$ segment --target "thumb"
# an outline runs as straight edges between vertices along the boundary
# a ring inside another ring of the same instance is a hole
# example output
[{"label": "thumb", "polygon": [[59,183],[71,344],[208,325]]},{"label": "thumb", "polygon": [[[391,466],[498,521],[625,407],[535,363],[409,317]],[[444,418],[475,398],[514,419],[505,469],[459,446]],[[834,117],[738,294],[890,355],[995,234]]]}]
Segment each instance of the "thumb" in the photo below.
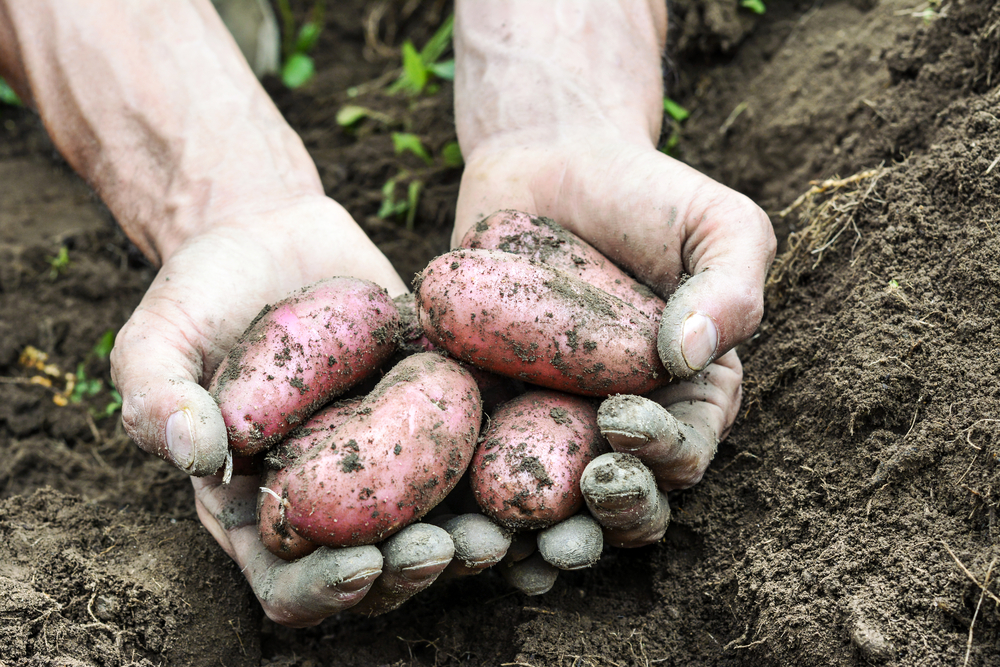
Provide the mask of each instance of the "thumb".
[{"label": "thumb", "polygon": [[206,390],[198,384],[203,368],[201,353],[192,348],[179,329],[165,322],[163,316],[140,306],[119,333],[111,357],[112,377],[122,398],[122,419],[126,432],[143,450],[167,460],[188,474],[202,476],[216,473],[224,463],[228,449],[226,428],[218,406]]}]

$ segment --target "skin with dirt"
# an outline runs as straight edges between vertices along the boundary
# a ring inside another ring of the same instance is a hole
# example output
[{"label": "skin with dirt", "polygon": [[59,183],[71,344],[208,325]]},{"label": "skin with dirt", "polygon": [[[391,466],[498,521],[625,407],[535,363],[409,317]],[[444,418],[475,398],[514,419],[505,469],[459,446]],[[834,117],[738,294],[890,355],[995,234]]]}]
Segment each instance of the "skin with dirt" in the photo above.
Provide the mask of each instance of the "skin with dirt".
[{"label": "skin with dirt", "polygon": [[[154,275],[114,228],[90,192],[57,163],[36,119],[24,111],[0,108],[0,469],[0,662],[51,664],[71,658],[86,664],[256,665],[448,665],[828,665],[962,665],[1000,662],[998,491],[1000,339],[1000,202],[998,198],[1000,9],[985,0],[947,3],[927,16],[904,0],[769,3],[761,18],[726,2],[677,0],[674,4],[672,97],[693,113],[680,128],[679,153],[688,163],[759,201],[798,249],[772,290],[761,333],[741,350],[745,365],[744,408],[701,484],[671,496],[673,520],[663,542],[638,550],[610,549],[592,569],[560,575],[550,593],[532,599],[513,593],[496,572],[434,586],[398,610],[380,618],[334,617],[315,629],[291,630],[265,622],[239,572],[196,522],[189,483],[180,472],[142,453],[124,437],[117,419],[100,416],[112,398],[108,387],[63,408],[17,359],[27,344],[45,351],[61,371],[107,379],[107,361],[89,353],[106,330],[120,328]],[[392,97],[363,85],[399,65],[398,46],[406,36],[422,45],[449,10],[439,3],[384,7],[380,18],[367,22],[369,3],[330,3],[318,50],[316,83],[296,92],[269,88],[317,161],[327,192],[347,207],[407,277],[446,250],[460,171],[394,153],[388,127],[370,117],[348,131],[335,126],[336,111],[348,102],[381,111],[420,136],[433,156],[454,137],[449,84],[429,98]],[[425,182],[413,231],[401,221],[377,219],[384,184],[404,169]],[[835,180],[783,218],[777,214],[826,178]],[[66,245],[71,266],[52,277],[51,261]],[[34,492],[53,485],[72,497]]]}]

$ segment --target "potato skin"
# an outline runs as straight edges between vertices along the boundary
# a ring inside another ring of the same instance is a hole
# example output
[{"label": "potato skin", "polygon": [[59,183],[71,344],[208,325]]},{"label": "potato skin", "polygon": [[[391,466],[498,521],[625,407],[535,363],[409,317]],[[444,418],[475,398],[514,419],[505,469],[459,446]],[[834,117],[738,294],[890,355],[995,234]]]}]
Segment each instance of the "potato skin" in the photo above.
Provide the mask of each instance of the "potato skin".
[{"label": "potato skin", "polygon": [[301,289],[261,312],[232,348],[213,377],[209,390],[218,403],[226,425],[230,444],[236,455],[252,455],[279,441],[324,403],[341,394],[375,369],[393,353],[399,324],[398,312],[385,290],[370,281],[352,278],[331,278]]},{"label": "potato skin", "polygon": [[513,530],[546,528],[575,514],[584,503],[579,481],[588,462],[611,449],[597,427],[597,409],[588,399],[552,391],[532,391],[509,401],[494,412],[488,429],[478,445],[470,467],[470,484],[478,503],[485,513],[502,525]]},{"label": "potato skin", "polygon": [[468,465],[477,440],[482,413],[479,390],[470,374],[455,361],[437,353],[423,353],[409,356],[392,369],[366,398],[359,403],[354,415],[343,424],[322,445],[289,467],[286,516],[292,528],[304,538],[326,546],[355,546],[379,542],[420,517],[437,505],[458,481]]},{"label": "potato skin", "polygon": [[657,326],[633,306],[558,269],[513,254],[487,250],[456,250],[434,259],[420,275],[416,288],[418,315],[429,340],[457,358],[493,372],[550,388],[590,396],[605,396],[616,393],[643,394],[670,381],[670,375],[660,361],[656,348]]},{"label": "potato skin", "polygon": [[549,218],[513,210],[502,210],[494,213],[479,222],[468,231],[460,244],[462,248],[496,250],[516,254],[564,271],[634,306],[654,323],[659,323],[665,304],[651,289],[635,280],[588,243]]},{"label": "potato skin", "polygon": [[268,470],[260,487],[271,490],[261,491],[258,496],[257,512],[259,534],[263,543],[274,554],[285,560],[294,560],[313,552],[319,545],[299,535],[288,523],[286,515],[287,501],[286,489],[290,466],[323,444],[337,428],[355,414],[358,408],[358,400],[326,406],[316,413],[302,426],[294,430],[287,439],[268,453],[265,460]]}]

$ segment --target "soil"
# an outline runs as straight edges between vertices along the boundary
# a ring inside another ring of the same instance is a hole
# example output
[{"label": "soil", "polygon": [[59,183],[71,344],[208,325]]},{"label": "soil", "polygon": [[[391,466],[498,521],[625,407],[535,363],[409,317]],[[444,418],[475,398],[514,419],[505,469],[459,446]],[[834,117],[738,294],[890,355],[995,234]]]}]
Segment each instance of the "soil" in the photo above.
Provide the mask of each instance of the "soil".
[{"label": "soil", "polygon": [[[551,593],[533,599],[511,592],[494,573],[434,587],[395,612],[372,620],[343,614],[309,630],[288,630],[264,620],[240,574],[197,522],[187,480],[131,445],[118,423],[100,339],[124,323],[153,274],[116,228],[108,213],[55,155],[36,117],[23,110],[0,106],[0,507],[0,665],[560,665],[991,665],[1000,662],[998,505],[1000,494],[1000,9],[988,0],[772,2],[760,18],[716,0],[676,0],[670,95],[693,113],[678,129],[675,151],[683,160],[760,201],[791,248],[774,266],[763,327],[744,347],[745,393],[742,414],[701,485],[672,495],[673,521],[663,542],[637,551],[610,549],[593,569],[562,575]],[[300,91],[268,87],[317,160],[327,191],[346,206],[406,276],[446,247],[460,170],[394,153],[389,130],[413,131],[435,155],[454,137],[450,85],[416,100],[385,94],[404,37],[421,44],[451,9],[445,2],[365,3],[330,3],[317,55],[318,76]],[[385,182],[395,177],[400,199],[414,177],[425,183],[414,220],[378,218]],[[345,102],[373,108],[392,120],[366,119],[350,130],[336,126],[336,112]],[[67,371],[85,390],[63,407]],[[49,356],[32,369],[20,362],[28,345]],[[825,178],[785,217],[779,213]]]}]

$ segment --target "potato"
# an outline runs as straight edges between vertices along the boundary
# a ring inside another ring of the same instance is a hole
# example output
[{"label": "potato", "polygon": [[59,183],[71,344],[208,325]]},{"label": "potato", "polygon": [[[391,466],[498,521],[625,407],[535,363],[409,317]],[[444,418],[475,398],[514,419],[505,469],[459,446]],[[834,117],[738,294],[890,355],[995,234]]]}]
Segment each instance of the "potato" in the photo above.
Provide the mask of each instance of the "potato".
[{"label": "potato", "polygon": [[486,250],[456,250],[434,259],[416,280],[416,300],[421,324],[430,341],[460,359],[490,371],[554,389],[592,396],[605,396],[616,393],[643,394],[670,381],[670,376],[659,359],[656,347],[657,325],[630,304],[555,268],[510,253]]},{"label": "potato", "polygon": [[341,394],[375,369],[393,353],[399,324],[398,312],[385,291],[372,282],[351,278],[332,278],[301,289],[274,305],[265,307],[232,348],[213,377],[209,390],[220,406],[233,452],[239,455],[252,455],[279,441],[324,403]]},{"label": "potato", "polygon": [[476,449],[470,468],[470,483],[477,501],[484,512],[505,527],[516,530],[545,528],[574,515],[583,503],[579,479],[588,462],[611,449],[597,427],[597,409],[588,399],[552,391],[532,391],[510,401],[496,410],[490,421],[490,425]]},{"label": "potato", "polygon": [[468,231],[461,243],[463,248],[496,250],[520,255],[566,272],[633,305],[653,322],[659,322],[666,303],[644,285],[637,281],[611,262],[593,246],[548,218],[512,210],[501,210],[480,221]]},{"label": "potato", "polygon": [[271,552],[286,560],[294,560],[309,554],[317,548],[317,544],[299,535],[288,523],[286,516],[288,503],[285,491],[290,469],[296,462],[324,443],[338,427],[355,414],[359,406],[357,401],[329,405],[317,412],[302,426],[294,430],[285,441],[268,453],[264,463],[269,469],[264,478],[258,498],[257,512],[259,533],[262,541]]},{"label": "potato", "polygon": [[353,546],[376,543],[423,516],[450,492],[468,466],[478,435],[482,413],[479,391],[471,375],[457,362],[437,353],[419,353],[402,360],[357,406],[355,414],[333,432],[325,442],[288,468],[286,516],[291,527],[304,538],[326,546]]}]

